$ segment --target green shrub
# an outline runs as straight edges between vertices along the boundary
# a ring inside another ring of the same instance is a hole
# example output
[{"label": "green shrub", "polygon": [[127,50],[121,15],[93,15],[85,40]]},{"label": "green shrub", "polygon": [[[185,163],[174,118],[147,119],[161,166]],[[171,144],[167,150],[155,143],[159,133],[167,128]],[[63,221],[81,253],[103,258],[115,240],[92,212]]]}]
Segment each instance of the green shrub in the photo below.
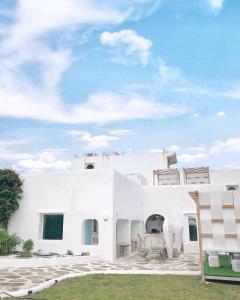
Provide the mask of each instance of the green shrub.
[{"label": "green shrub", "polygon": [[10,254],[15,250],[17,246],[21,244],[21,240],[18,236],[18,235],[14,233],[12,234],[8,234],[6,230],[0,228],[0,255],[5,255]]},{"label": "green shrub", "polygon": [[19,200],[21,200],[23,193],[22,187],[23,183],[23,182],[19,176],[14,170],[6,168],[1,169],[0,167],[0,228],[1,226],[7,229],[8,222],[12,214],[18,209],[19,205]]},{"label": "green shrub", "polygon": [[27,239],[29,240],[24,241],[23,246],[23,248],[22,246],[24,252],[26,253],[30,253],[33,249],[34,245],[34,241],[33,243],[32,239]]}]

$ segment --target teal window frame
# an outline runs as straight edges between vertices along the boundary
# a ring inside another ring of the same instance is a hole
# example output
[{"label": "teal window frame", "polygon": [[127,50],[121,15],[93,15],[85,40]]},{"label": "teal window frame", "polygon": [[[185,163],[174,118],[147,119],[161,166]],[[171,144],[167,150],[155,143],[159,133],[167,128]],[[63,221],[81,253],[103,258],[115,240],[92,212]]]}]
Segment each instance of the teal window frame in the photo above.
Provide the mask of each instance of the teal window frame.
[{"label": "teal window frame", "polygon": [[63,238],[63,233],[64,215],[62,214],[44,214],[43,217],[43,226],[42,239],[45,240],[62,240]]}]

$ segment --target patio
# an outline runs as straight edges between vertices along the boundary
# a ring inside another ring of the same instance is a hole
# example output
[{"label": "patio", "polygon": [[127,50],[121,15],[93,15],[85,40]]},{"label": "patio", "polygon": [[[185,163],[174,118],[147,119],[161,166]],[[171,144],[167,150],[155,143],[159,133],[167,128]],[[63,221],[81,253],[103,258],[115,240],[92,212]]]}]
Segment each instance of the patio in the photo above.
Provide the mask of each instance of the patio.
[{"label": "patio", "polygon": [[[52,280],[56,279],[60,280],[71,277],[82,276],[88,274],[100,274],[98,273],[107,274],[166,274],[189,275],[200,275],[199,259],[198,255],[181,255],[180,257],[172,259],[166,259],[158,264],[154,263],[150,263],[136,262],[134,257],[126,259],[127,258],[118,259],[115,263],[111,263],[103,261],[91,262],[86,262],[79,264],[73,264],[57,266],[26,268],[16,268],[0,269],[0,296],[4,296],[4,292],[20,291],[25,290],[25,294],[40,285],[44,288],[48,287],[47,283]],[[53,280],[52,284],[54,284]]]}]

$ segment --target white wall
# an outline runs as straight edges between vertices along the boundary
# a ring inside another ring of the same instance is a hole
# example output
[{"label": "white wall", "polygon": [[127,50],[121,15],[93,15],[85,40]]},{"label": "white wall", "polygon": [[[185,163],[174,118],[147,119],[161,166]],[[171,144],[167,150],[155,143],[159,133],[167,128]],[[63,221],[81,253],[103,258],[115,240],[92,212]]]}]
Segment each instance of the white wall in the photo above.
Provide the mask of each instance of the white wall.
[{"label": "white wall", "polygon": [[125,174],[138,173],[143,175],[147,180],[149,185],[153,185],[153,169],[164,169],[168,168],[168,164],[167,157],[170,154],[165,151],[162,152],[138,154],[134,153],[117,155],[103,156],[104,155],[88,157],[83,155],[84,156],[75,157],[72,162],[72,169],[76,170],[77,169],[81,169],[85,168],[85,163],[93,163],[96,168],[113,168],[119,171],[120,173]]},{"label": "white wall", "polygon": [[[240,184],[240,170],[211,171],[211,184],[194,185],[142,186],[133,180],[110,168],[102,169],[98,168],[93,170],[80,169],[61,173],[23,175],[24,183],[24,197],[20,203],[20,207],[9,221],[9,232],[16,232],[24,239],[33,239],[35,246],[35,250],[40,249],[54,252],[65,253],[69,249],[75,253],[88,252],[93,255],[99,255],[104,259],[113,260],[116,256],[116,223],[119,218],[129,220],[129,236],[131,236],[131,220],[140,221],[145,223],[148,217],[153,214],[160,214],[171,224],[184,224],[184,243],[185,251],[192,252],[197,251],[198,245],[190,242],[189,237],[187,220],[188,216],[196,214],[195,204],[188,194],[189,191],[226,191],[226,184]],[[135,154],[124,156],[116,156],[115,164],[126,173],[135,173],[142,172],[152,180],[152,168],[163,168],[164,160],[161,153],[142,155]],[[42,230],[41,217],[46,213],[59,213],[64,214],[63,240],[59,241],[42,240]],[[82,227],[85,219],[97,219],[99,227],[99,245],[83,245],[82,238]]]},{"label": "white wall", "polygon": [[[64,253],[69,249],[75,253],[88,252],[93,255],[100,255],[106,259],[113,259],[113,230],[114,226],[113,217],[113,170],[81,170],[62,173],[52,174],[32,174],[23,176],[24,180],[24,197],[20,203],[20,207],[10,220],[9,227],[9,232],[16,232],[24,239],[33,239],[35,246],[35,250],[40,249],[44,251],[48,251]],[[63,236],[63,240],[57,241],[42,240],[42,229],[41,218],[43,213],[60,213],[64,214]],[[92,218],[97,219],[99,226],[99,244],[87,246],[82,244],[82,232],[83,220]]]},{"label": "white wall", "polygon": [[189,195],[188,193],[191,191],[225,191],[226,189],[225,185],[221,184],[217,185],[201,184],[203,185],[186,185],[170,186],[166,186],[144,187],[144,195],[145,193],[144,202],[144,224],[149,216],[154,214],[158,214],[162,215],[169,224],[174,225],[183,224],[184,228],[183,239],[186,252],[198,252],[198,243],[191,243],[189,240],[189,236],[187,218],[188,215],[196,215],[196,210],[195,203]]},{"label": "white wall", "polygon": [[236,184],[240,185],[240,169],[224,169],[220,170],[210,170],[210,183],[212,183],[216,184],[221,183],[227,185]]},{"label": "white wall", "polygon": [[[116,233],[117,229],[117,220],[123,219],[126,220],[130,220],[127,224],[128,228],[128,234],[127,236],[129,244],[131,241],[131,220],[136,220],[143,221],[143,193],[142,186],[133,180],[115,171],[114,176],[114,206],[113,210],[116,226],[114,233]],[[118,244],[116,240],[115,245]],[[123,228],[126,230],[126,227]],[[116,248],[115,251],[116,254]]]},{"label": "white wall", "polygon": [[143,192],[142,188],[139,184],[132,180],[124,176],[117,172],[115,172],[114,175],[114,214],[117,220],[118,219],[141,220],[143,217]]}]

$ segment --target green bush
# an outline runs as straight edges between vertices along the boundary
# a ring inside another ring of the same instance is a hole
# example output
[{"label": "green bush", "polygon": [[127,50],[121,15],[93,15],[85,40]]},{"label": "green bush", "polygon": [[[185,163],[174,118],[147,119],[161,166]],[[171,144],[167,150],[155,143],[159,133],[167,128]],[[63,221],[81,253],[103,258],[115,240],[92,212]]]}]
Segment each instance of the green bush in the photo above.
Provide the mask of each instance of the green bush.
[{"label": "green bush", "polygon": [[23,246],[23,248],[22,246],[24,252],[26,253],[30,253],[33,249],[34,245],[34,241],[33,243],[32,239],[27,239],[29,240],[24,241]]},{"label": "green bush", "polygon": [[21,200],[23,193],[22,187],[23,183],[23,182],[19,176],[14,170],[6,168],[1,169],[0,167],[0,226],[5,227],[3,228],[7,229],[8,222],[12,214],[18,209],[19,205],[19,200]]},{"label": "green bush", "polygon": [[10,254],[15,250],[17,246],[21,244],[21,240],[18,236],[18,235],[14,233],[12,234],[8,234],[6,230],[0,228],[0,255],[5,255]]}]

